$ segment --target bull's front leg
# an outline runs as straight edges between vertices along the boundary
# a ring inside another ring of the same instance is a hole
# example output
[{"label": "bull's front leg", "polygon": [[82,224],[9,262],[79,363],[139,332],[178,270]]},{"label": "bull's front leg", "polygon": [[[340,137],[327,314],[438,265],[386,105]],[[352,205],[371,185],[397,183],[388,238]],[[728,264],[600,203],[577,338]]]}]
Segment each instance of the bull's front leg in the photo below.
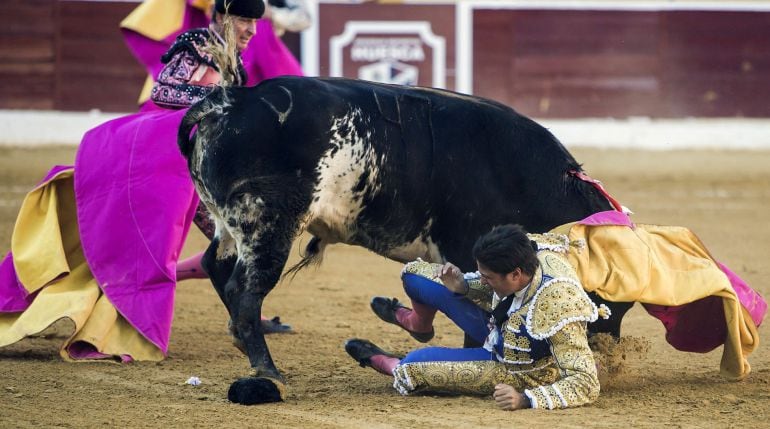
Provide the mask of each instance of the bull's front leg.
[{"label": "bull's front leg", "polygon": [[221,176],[233,179],[219,182],[213,179],[211,188],[201,194],[210,196],[207,203],[217,223],[215,239],[204,258],[204,265],[230,315],[231,328],[236,344],[248,357],[252,372],[249,376],[238,379],[229,387],[228,398],[232,402],[248,405],[283,401],[285,394],[284,378],[275,366],[263,333],[261,321],[263,300],[278,282],[288,257],[293,239],[298,231],[300,218],[307,210],[311,199],[310,185],[297,178],[294,170],[289,176],[239,177],[227,170]]},{"label": "bull's front leg", "polygon": [[265,209],[261,214],[258,223],[244,221],[243,216],[239,226],[232,229],[238,255],[233,271],[222,292],[222,298],[230,314],[233,333],[248,357],[253,372],[250,376],[239,379],[232,384],[228,393],[228,399],[233,402],[248,405],[282,401],[285,395],[284,378],[274,364],[262,331],[261,318],[263,300],[279,280],[290,250],[292,239],[296,231],[296,220],[294,216],[281,215]]},{"label": "bull's front leg", "polygon": [[230,312],[233,333],[249,360],[253,373],[234,382],[228,392],[228,399],[233,402],[248,405],[282,401],[284,397],[284,378],[274,364],[261,327],[262,302],[277,280],[281,269],[271,275],[264,276],[265,272],[255,277],[250,271],[254,270],[241,261],[236,264],[233,275],[225,288],[226,304]]},{"label": "bull's front leg", "polygon": [[[226,230],[220,226],[217,230],[217,234],[204,254],[202,261],[202,266],[204,270],[208,275],[218,295],[227,308],[228,314],[232,313],[225,295],[225,287],[232,276],[237,258],[237,252],[232,238]],[[228,327],[232,336],[233,344],[237,348],[245,355],[247,354],[242,342],[235,331],[232,320],[229,320]]]}]

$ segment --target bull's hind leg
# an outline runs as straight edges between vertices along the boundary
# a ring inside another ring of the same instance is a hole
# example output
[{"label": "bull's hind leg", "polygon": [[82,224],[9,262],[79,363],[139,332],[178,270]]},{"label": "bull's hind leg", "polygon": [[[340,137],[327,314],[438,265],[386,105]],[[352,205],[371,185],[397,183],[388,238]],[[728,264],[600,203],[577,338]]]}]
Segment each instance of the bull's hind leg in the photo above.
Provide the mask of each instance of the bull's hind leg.
[{"label": "bull's hind leg", "polygon": [[625,313],[633,307],[634,302],[614,302],[606,301],[597,294],[592,292],[588,294],[598,307],[598,305],[604,304],[610,309],[611,315],[608,319],[599,318],[598,320],[588,325],[589,334],[606,333],[610,334],[616,339],[620,338],[621,323]]}]

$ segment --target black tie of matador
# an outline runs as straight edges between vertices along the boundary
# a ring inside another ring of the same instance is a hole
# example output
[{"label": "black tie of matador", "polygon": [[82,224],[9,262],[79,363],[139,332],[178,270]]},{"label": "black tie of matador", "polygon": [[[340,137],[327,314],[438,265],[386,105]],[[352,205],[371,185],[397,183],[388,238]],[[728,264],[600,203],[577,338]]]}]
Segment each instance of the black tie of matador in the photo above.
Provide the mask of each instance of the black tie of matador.
[{"label": "black tie of matador", "polygon": [[500,301],[497,306],[493,309],[492,314],[493,319],[494,317],[495,325],[500,329],[502,329],[502,325],[507,321],[509,317],[508,312],[514,300],[515,294],[511,294]]}]

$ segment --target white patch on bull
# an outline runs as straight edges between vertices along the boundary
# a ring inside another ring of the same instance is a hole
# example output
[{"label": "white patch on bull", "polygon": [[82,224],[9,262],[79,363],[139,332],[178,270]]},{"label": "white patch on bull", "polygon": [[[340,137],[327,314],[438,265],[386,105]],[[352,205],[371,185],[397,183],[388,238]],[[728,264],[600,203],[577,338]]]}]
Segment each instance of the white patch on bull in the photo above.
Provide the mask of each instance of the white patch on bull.
[{"label": "white patch on bull", "polygon": [[[217,249],[217,259],[224,259],[237,254],[243,259],[244,252],[250,253],[246,243],[255,243],[260,237],[263,231],[271,226],[262,223],[260,219],[264,208],[264,201],[259,197],[246,193],[235,198],[222,207],[214,203],[210,193],[203,185],[196,183],[196,188],[200,199],[206,206],[215,225],[214,237],[219,239],[220,243]],[[248,236],[240,229],[244,225],[250,225],[255,228]],[[231,189],[240,186],[242,182],[235,182]]]},{"label": "white patch on bull", "polygon": [[215,223],[215,238],[219,240],[219,243],[217,248],[216,259],[220,260],[228,258],[237,254],[237,250],[235,245],[235,241],[226,228],[223,221],[218,216],[212,216]]},{"label": "white patch on bull", "polygon": [[[357,107],[341,117],[334,118],[331,128],[331,147],[321,158],[316,168],[318,180],[314,190],[306,221],[307,229],[314,235],[329,243],[341,242],[349,243],[354,230],[356,220],[363,208],[363,198],[365,194],[378,192],[381,186],[378,180],[381,164],[385,160],[375,152],[370,143],[371,132],[367,131],[364,136],[359,133],[366,128],[369,121]],[[365,172],[369,174],[362,189],[355,190]]]},{"label": "white patch on bull", "polygon": [[[261,197],[246,193],[237,198],[237,200],[229,202],[227,206],[221,209],[221,215],[226,227],[235,240],[239,255],[243,255],[242,243],[257,242],[265,229],[271,226],[262,224],[261,219],[264,208],[264,202]],[[248,236],[238,227],[242,225],[254,225],[254,230]]]},{"label": "white patch on bull", "polygon": [[[253,250],[254,245],[258,243],[264,231],[272,226],[261,221],[264,208],[264,201],[259,197],[246,193],[229,202],[226,207],[217,207],[216,214],[212,213],[216,223],[216,231],[215,236],[220,238],[220,244],[217,250],[217,259],[223,259],[236,254],[245,268],[247,276],[252,276],[257,256]],[[244,224],[254,228],[248,233],[243,229]]]},{"label": "white patch on bull", "polygon": [[430,238],[427,232],[431,230],[432,218],[428,222],[422,229],[423,232],[413,241],[389,250],[384,256],[403,263],[409,262],[414,260],[420,258],[428,262],[439,263],[447,262],[438,247]]}]

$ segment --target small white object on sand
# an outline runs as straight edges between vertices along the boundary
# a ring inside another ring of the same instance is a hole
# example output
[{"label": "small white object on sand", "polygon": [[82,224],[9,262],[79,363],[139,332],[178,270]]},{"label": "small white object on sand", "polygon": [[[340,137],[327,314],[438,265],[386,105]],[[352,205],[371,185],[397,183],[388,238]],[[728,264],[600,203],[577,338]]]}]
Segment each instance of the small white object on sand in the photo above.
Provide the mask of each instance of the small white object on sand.
[{"label": "small white object on sand", "polygon": [[199,377],[195,376],[190,376],[185,383],[192,386],[197,386],[201,384],[201,381]]}]

